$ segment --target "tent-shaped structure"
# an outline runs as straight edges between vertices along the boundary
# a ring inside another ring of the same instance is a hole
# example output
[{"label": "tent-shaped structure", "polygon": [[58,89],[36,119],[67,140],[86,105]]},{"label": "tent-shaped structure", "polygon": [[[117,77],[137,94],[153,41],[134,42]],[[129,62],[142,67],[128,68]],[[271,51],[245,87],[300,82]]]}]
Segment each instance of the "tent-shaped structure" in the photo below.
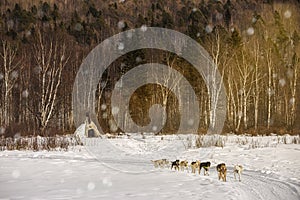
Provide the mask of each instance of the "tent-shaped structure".
[{"label": "tent-shaped structure", "polygon": [[87,112],[86,116],[85,125],[85,137],[101,137],[99,130],[98,130],[96,125],[95,124],[90,118],[89,114]]}]

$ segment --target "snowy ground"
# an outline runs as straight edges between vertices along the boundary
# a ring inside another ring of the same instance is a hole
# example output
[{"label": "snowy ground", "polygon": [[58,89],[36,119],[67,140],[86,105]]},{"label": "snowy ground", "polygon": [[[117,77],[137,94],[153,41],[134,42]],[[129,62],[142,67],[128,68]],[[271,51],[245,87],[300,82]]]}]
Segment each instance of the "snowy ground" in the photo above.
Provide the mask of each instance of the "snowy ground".
[{"label": "snowy ground", "polygon": [[[103,144],[89,147],[76,147],[67,152],[58,152],[4,151],[0,152],[0,199],[169,199],[279,199],[300,200],[300,144],[281,144],[276,137],[244,137],[230,136],[226,137],[225,147],[193,148],[193,139],[184,137],[172,136],[158,137],[154,136],[137,138],[133,139],[127,137],[108,140],[113,147],[107,147]],[[203,161],[211,161],[212,165],[209,176],[194,174],[187,171],[179,172],[172,171],[168,168],[154,168],[150,160],[164,158],[171,160],[180,159],[186,159],[190,162],[199,159]],[[221,162],[225,162],[228,167],[228,173],[227,182],[218,181],[215,166]],[[232,170],[233,164],[241,164],[246,169],[243,173],[241,182],[234,180]]]}]

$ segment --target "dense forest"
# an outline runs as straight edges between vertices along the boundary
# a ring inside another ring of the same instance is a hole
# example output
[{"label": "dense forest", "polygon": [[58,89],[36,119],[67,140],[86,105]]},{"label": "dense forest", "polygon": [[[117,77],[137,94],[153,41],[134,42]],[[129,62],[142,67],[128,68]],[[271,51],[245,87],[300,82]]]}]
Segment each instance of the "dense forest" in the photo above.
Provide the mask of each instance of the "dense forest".
[{"label": "dense forest", "polygon": [[[107,38],[123,31],[144,26],[169,28],[188,35],[204,47],[217,65],[225,85],[227,97],[227,115],[223,132],[258,134],[300,134],[300,128],[300,18],[300,0],[283,1],[267,0],[177,0],[172,1],[156,0],[149,1],[141,0],[42,0],[0,0],[0,7],[0,99],[0,133],[10,137],[16,134],[27,135],[48,135],[72,133],[75,129],[72,110],[72,90],[76,74],[83,60],[92,49]],[[199,133],[204,133],[210,122],[210,98],[202,77],[194,71],[190,64],[177,55],[159,50],[143,49],[126,54],[115,61],[102,77],[106,84],[99,84],[99,89],[96,95],[98,120],[105,132],[121,132],[120,128],[111,130],[109,123],[112,119],[110,104],[110,96],[116,82],[129,70],[142,63],[156,62],[164,64],[177,70],[185,76],[196,92],[201,110],[200,116]],[[150,122],[147,116],[149,106],[159,103],[166,107],[167,115],[166,124],[160,133],[176,133],[180,116],[177,99],[168,89],[158,84],[150,84],[136,90],[130,101],[130,111],[132,119],[138,124],[145,125]],[[101,105],[107,105],[105,114]]]}]

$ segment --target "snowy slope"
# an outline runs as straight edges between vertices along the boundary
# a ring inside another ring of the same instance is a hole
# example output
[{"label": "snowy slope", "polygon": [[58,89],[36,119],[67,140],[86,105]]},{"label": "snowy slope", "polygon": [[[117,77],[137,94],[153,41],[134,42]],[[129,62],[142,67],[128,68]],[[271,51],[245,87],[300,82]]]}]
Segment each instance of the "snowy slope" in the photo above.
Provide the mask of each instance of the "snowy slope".
[{"label": "snowy slope", "polygon": [[[99,141],[91,140],[85,142],[91,146],[74,148],[67,152],[54,152],[6,151],[0,152],[0,199],[169,199],[279,199],[300,200],[300,194],[300,144],[277,144],[262,148],[249,148],[249,144],[241,145],[235,143],[237,136],[228,136],[225,147],[195,148],[187,148],[190,141],[184,136],[168,136],[160,137],[151,135],[147,136],[132,135],[130,138],[126,137]],[[166,168],[155,168],[149,160],[164,158],[172,160],[179,159],[186,159],[190,162],[197,159],[204,161],[212,161],[210,176],[204,176],[202,171],[201,175],[193,174],[188,171],[176,172]],[[221,162],[225,162],[228,167],[228,175],[227,182],[222,182],[218,180],[215,166]],[[234,180],[232,170],[233,164],[241,164],[246,169],[243,173],[241,182]],[[272,137],[261,137],[255,139],[272,143]]]}]

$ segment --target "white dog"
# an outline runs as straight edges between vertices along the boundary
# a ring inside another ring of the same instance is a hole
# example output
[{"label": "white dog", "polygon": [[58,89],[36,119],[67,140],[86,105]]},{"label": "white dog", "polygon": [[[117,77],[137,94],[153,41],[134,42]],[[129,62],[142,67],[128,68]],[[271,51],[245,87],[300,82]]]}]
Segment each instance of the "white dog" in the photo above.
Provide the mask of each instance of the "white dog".
[{"label": "white dog", "polygon": [[239,176],[239,181],[241,181],[241,174],[243,170],[243,167],[241,165],[238,165],[234,166],[234,177],[236,181],[236,174],[240,175]]}]

